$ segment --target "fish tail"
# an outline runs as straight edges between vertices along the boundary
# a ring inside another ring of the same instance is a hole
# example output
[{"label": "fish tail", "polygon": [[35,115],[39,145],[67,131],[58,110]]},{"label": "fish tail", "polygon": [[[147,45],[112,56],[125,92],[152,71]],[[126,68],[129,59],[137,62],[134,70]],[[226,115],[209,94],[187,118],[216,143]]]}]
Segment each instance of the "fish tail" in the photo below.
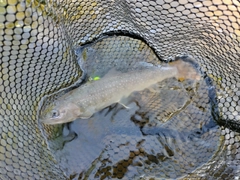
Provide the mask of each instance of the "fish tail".
[{"label": "fish tail", "polygon": [[198,70],[194,68],[191,64],[182,60],[176,60],[178,61],[171,62],[170,65],[176,67],[178,72],[177,73],[176,78],[181,81],[186,80],[184,79],[200,80],[201,76],[198,71]]}]

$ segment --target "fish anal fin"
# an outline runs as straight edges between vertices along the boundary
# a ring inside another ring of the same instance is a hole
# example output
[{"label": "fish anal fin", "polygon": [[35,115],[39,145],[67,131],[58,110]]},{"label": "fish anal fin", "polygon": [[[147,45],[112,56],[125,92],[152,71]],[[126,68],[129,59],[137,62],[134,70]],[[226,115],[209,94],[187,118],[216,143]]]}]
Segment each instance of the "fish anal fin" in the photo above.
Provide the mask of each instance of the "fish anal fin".
[{"label": "fish anal fin", "polygon": [[160,85],[157,83],[155,84],[154,84],[147,88],[147,90],[151,91],[149,92],[156,94],[154,93],[159,93],[161,89]]}]

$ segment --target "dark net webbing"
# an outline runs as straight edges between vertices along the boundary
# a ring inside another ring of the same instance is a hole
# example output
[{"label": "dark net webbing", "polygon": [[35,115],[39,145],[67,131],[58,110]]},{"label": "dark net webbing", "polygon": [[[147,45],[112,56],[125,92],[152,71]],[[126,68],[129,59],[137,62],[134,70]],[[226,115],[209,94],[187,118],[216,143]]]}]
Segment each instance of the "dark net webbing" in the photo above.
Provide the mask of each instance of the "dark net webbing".
[{"label": "dark net webbing", "polygon": [[[188,173],[183,179],[239,179],[240,171],[240,93],[240,4],[238,0],[214,0],[210,1],[184,0],[163,0],[151,1],[133,0],[79,1],[35,1],[0,0],[0,134],[0,179],[67,179],[63,172],[47,147],[46,141],[41,133],[37,119],[38,104],[43,96],[53,93],[74,83],[81,75],[81,70],[77,62],[77,58],[73,48],[95,40],[103,34],[115,34],[133,35],[142,39],[150,46],[162,60],[170,60],[179,55],[191,55],[212,80],[216,90],[217,103],[219,111],[216,120],[222,129],[219,138],[223,142],[218,151],[209,162]],[[51,126],[44,127],[50,135],[54,136],[57,129]],[[189,154],[189,158],[194,158]]]}]

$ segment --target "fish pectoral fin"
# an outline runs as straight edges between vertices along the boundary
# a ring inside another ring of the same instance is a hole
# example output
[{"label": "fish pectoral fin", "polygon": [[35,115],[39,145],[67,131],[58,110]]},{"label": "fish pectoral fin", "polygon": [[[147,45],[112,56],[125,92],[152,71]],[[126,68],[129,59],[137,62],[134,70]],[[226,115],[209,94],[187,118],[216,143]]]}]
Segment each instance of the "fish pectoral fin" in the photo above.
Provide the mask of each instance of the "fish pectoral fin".
[{"label": "fish pectoral fin", "polygon": [[78,118],[83,119],[88,119],[93,116],[94,112],[95,114],[95,109],[90,107],[86,110],[85,111],[81,111],[83,112],[79,114]]},{"label": "fish pectoral fin", "polygon": [[79,118],[82,119],[88,119],[92,117],[93,116],[92,112],[90,115],[90,113],[88,114],[80,115]]},{"label": "fish pectoral fin", "polygon": [[80,117],[80,119],[88,119],[92,116],[83,116],[85,117]]}]

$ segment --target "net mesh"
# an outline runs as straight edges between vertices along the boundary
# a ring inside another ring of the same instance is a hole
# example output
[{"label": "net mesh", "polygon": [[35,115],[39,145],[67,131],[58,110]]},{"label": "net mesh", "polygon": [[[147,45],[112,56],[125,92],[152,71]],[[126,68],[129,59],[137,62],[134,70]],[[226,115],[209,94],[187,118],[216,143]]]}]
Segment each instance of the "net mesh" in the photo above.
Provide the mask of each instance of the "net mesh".
[{"label": "net mesh", "polygon": [[[146,137],[146,145],[142,144],[144,148],[128,152],[124,146],[113,151],[109,150],[108,155],[113,154],[111,161],[116,162],[114,166],[103,167],[98,163],[112,164],[104,161],[106,153],[102,152],[100,160],[96,162],[90,162],[97,168],[84,174],[79,174],[77,178],[121,178],[135,157],[144,157],[146,170],[142,169],[149,177],[126,176],[130,178],[152,178],[156,177],[192,179],[238,179],[240,175],[240,138],[239,134],[240,108],[240,64],[239,60],[240,42],[240,4],[238,0],[214,0],[210,1],[184,0],[160,0],[152,1],[130,0],[122,1],[118,0],[94,1],[46,1],[28,0],[24,1],[10,0],[0,0],[0,63],[0,106],[0,130],[1,134],[0,145],[0,179],[72,179],[77,177],[67,175],[53,156],[53,149],[59,147],[63,140],[56,140],[51,148],[47,148],[46,139],[42,134],[37,119],[38,104],[43,96],[53,93],[74,83],[80,78],[82,73],[77,61],[77,56],[74,51],[76,47],[91,42],[105,34],[117,34],[133,36],[142,40],[151,47],[159,58],[166,61],[172,60],[179,55],[192,55],[200,66],[212,80],[216,90],[217,105],[219,110],[216,120],[221,130],[210,131],[202,136],[206,139],[216,138],[214,142],[221,141],[217,151],[209,161],[205,162],[203,157],[191,151],[191,147],[201,146],[196,142],[185,147],[183,159],[179,156],[177,165],[172,168],[167,167],[172,165],[170,161],[160,163],[156,162],[162,157],[155,157],[146,149],[157,143],[152,137]],[[51,126],[43,126],[48,140],[58,137],[59,127]],[[161,173],[150,172],[154,163],[160,167]],[[122,139],[129,139],[122,135],[114,135],[122,144],[127,143]],[[206,89],[201,89],[203,96],[199,104],[204,104]],[[115,151],[122,155],[122,161],[114,158]],[[144,47],[133,41],[132,49]],[[195,114],[196,119],[204,119],[204,114]],[[178,125],[176,120],[167,125]],[[104,140],[108,142],[114,137],[110,136]],[[133,143],[139,143],[140,139],[136,137]],[[193,127],[186,122],[184,127]],[[91,177],[91,172],[95,172],[95,176]],[[115,39],[111,41],[113,48]],[[90,63],[89,68],[94,68]],[[178,105],[173,105],[172,110]],[[102,63],[108,64],[107,60]],[[127,41],[125,38],[120,41]],[[172,135],[173,140],[176,135]]]}]

